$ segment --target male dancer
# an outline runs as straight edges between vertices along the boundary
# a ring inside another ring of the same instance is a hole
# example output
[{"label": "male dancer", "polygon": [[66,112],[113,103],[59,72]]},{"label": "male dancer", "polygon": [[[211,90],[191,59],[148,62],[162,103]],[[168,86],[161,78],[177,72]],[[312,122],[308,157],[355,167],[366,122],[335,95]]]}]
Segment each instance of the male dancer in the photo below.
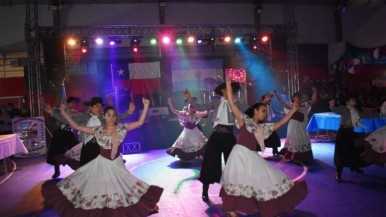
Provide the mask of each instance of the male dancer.
[{"label": "male dancer", "polygon": [[[195,97],[192,97],[187,89],[183,92],[187,98],[188,102],[198,110],[202,111],[207,110],[212,110],[216,112],[213,130],[206,145],[204,156],[200,173],[199,179],[203,184],[202,200],[205,202],[209,201],[208,191],[209,185],[216,182],[219,183],[222,175],[222,168],[221,155],[224,154],[225,164],[232,149],[236,142],[235,136],[233,132],[233,127],[235,124],[235,119],[227,101],[226,83],[224,82],[215,88],[215,93],[222,97],[220,100],[213,101],[202,105],[198,104]],[[240,88],[240,84],[233,82],[231,84],[233,92],[236,93]],[[236,101],[237,106],[242,108],[243,111],[248,107],[237,102]]]},{"label": "male dancer", "polygon": [[[54,133],[52,139],[50,146],[48,148],[47,157],[46,162],[54,166],[54,173],[52,177],[54,179],[60,176],[60,165],[55,161],[55,157],[59,155],[63,154],[68,150],[75,146],[78,142],[77,136],[73,130],[70,126],[59,121],[56,121],[56,126],[57,128]],[[69,115],[74,116],[78,115],[79,113],[75,108],[80,102],[80,98],[71,96],[66,98],[66,102],[68,109]],[[46,105],[45,109],[48,113],[52,113],[52,109],[50,106]]]}]

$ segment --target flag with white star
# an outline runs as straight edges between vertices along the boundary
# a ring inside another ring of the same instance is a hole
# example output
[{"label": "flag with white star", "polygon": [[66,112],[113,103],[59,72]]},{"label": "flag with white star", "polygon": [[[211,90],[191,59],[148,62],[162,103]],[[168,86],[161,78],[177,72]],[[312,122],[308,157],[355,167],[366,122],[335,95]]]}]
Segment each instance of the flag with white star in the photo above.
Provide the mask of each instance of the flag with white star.
[{"label": "flag with white star", "polygon": [[112,79],[117,81],[121,80],[126,80],[130,79],[129,72],[128,64],[126,63],[110,63],[111,76],[114,78]]}]

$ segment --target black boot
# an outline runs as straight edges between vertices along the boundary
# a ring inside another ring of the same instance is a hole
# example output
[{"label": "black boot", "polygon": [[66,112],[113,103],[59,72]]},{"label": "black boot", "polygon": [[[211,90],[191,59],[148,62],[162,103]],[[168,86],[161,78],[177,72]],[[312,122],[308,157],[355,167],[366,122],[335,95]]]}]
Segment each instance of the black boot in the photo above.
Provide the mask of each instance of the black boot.
[{"label": "black boot", "polygon": [[279,155],[278,148],[276,147],[271,148],[274,150],[272,150],[273,156],[275,156]]},{"label": "black boot", "polygon": [[59,166],[61,165],[54,165],[54,169],[55,171],[52,177],[52,179],[55,179],[60,176],[60,171]]},{"label": "black boot", "polygon": [[209,202],[209,198],[208,194],[209,184],[203,184],[202,199],[204,202]]},{"label": "black boot", "polygon": [[343,181],[342,177],[343,167],[337,167],[336,170],[335,178],[337,182],[342,183]]},{"label": "black boot", "polygon": [[342,175],[341,173],[336,173],[335,178],[337,182],[342,183],[343,182]]}]

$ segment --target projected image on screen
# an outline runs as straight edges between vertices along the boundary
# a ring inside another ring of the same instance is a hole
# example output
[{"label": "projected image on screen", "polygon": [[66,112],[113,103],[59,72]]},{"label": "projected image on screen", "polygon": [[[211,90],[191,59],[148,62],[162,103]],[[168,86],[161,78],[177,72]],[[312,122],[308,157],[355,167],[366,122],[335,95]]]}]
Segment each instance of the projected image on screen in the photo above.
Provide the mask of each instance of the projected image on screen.
[{"label": "projected image on screen", "polygon": [[210,102],[208,101],[214,100],[217,96],[214,95],[213,91],[217,85],[223,82],[224,75],[223,66],[223,60],[219,59],[213,60],[196,60],[176,61],[172,61],[172,70],[173,92],[183,92],[183,90],[187,89],[191,92],[192,96],[196,96],[201,103]]}]

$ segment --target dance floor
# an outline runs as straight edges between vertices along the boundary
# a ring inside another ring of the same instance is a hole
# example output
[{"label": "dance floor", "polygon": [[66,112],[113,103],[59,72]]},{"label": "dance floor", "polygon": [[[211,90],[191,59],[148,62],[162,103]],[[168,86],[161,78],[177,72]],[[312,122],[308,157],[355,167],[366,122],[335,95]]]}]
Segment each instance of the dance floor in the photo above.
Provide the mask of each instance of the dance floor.
[{"label": "dance floor", "polygon": [[[280,157],[273,157],[269,148],[262,155],[268,161],[293,179],[305,179],[308,185],[309,191],[308,197],[291,213],[280,215],[283,217],[287,216],[306,217],[336,217],[340,216],[361,217],[380,217],[385,215],[386,211],[385,201],[386,189],[386,169],[373,166],[364,169],[365,174],[358,174],[345,169],[343,176],[344,182],[340,184],[334,180],[333,153],[334,143],[312,143],[315,160],[309,165],[297,164],[284,160]],[[165,189],[159,204],[160,209],[158,213],[151,215],[153,217],[175,217],[180,216],[201,217],[210,216],[215,217],[226,216],[221,210],[221,199],[218,195],[220,188],[219,184],[211,185],[209,191],[210,203],[204,203],[201,199],[201,183],[196,180],[200,169],[201,161],[183,162],[166,154],[164,149],[140,153],[124,155],[125,165],[134,175],[151,184],[159,185]],[[51,178],[53,167],[45,163],[45,155],[31,158],[12,158],[16,170],[5,174],[0,174],[0,216],[9,217],[58,217],[56,211],[44,203],[40,190],[42,185],[48,182],[52,182]],[[61,167],[61,177],[65,177],[73,172],[69,167]]]}]

